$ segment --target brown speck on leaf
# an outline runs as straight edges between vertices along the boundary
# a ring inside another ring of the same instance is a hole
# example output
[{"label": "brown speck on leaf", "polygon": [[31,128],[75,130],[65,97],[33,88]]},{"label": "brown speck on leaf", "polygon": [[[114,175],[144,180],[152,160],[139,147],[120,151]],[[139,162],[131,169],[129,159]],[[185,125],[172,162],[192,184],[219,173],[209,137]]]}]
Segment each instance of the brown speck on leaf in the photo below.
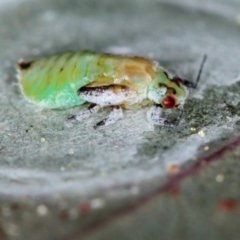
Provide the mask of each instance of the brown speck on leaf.
[{"label": "brown speck on leaf", "polygon": [[22,208],[20,204],[18,203],[12,203],[10,206],[11,210],[16,211],[23,209]]},{"label": "brown speck on leaf", "polygon": [[63,221],[67,219],[68,219],[69,215],[68,211],[66,209],[62,209],[59,213],[58,215],[59,219]]},{"label": "brown speck on leaf", "polygon": [[220,211],[224,211],[226,212],[234,210],[237,206],[237,202],[235,200],[231,199],[222,199],[224,200],[220,200],[217,205],[218,210]]},{"label": "brown speck on leaf", "polygon": [[79,208],[79,212],[80,216],[87,216],[89,214],[90,210],[90,204],[87,202],[80,204]]},{"label": "brown speck on leaf", "polygon": [[170,195],[175,197],[179,195],[179,189],[175,188],[171,188],[168,192]]}]

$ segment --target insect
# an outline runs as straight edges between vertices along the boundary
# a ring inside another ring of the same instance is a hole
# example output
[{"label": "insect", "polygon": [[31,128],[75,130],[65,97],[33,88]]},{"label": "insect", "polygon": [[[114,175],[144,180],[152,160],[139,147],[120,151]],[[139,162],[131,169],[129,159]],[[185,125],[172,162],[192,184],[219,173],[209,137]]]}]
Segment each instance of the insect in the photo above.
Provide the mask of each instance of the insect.
[{"label": "insect", "polygon": [[[203,58],[196,82],[192,83],[177,76],[171,76],[160,66],[156,62],[140,57],[136,57],[104,54],[100,54],[86,50],[84,51],[64,53],[28,62],[21,60],[17,64],[18,77],[21,90],[26,99],[33,103],[46,108],[66,108],[82,104],[86,102],[91,103],[88,108],[67,119],[66,123],[69,124],[75,121],[80,121],[98,112],[100,108],[111,106],[112,110],[106,118],[96,124],[94,128],[101,126],[112,124],[123,117],[123,113],[122,109],[137,109],[146,106],[150,107],[147,116],[148,121],[155,125],[175,126],[180,120],[182,116],[184,103],[189,93],[188,88],[196,88],[199,81],[202,70],[206,57]],[[169,109],[177,108],[180,113],[178,118],[173,122],[161,117],[161,113],[164,108]]]}]

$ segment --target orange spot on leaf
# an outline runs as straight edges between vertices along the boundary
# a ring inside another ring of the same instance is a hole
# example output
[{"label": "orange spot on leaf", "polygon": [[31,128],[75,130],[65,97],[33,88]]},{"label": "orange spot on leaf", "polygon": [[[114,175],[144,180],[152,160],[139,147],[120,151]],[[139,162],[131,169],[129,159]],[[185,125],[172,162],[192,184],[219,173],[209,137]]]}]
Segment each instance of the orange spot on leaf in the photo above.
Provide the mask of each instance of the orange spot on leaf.
[{"label": "orange spot on leaf", "polygon": [[178,165],[176,164],[172,164],[168,166],[166,170],[167,173],[172,173],[170,174],[175,173],[179,172],[179,170],[180,170]]}]

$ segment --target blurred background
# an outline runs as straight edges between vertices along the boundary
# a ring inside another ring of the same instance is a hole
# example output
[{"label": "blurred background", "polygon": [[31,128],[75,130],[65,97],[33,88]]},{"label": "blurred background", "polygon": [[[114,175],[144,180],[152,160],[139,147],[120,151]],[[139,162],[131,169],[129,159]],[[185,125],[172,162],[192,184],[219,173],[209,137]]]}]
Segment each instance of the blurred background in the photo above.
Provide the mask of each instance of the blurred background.
[{"label": "blurred background", "polygon": [[[128,1],[98,0],[0,0],[0,239],[40,240],[117,239],[159,239],[164,240],[239,239],[239,201],[240,107],[240,40],[240,2],[236,0],[165,0],[134,0]],[[69,109],[53,110],[41,109],[27,102],[21,94],[16,77],[15,64],[21,58],[29,60],[61,52],[82,50],[84,49],[115,54],[141,56],[157,61],[171,72],[191,81],[195,80],[204,54],[209,55],[198,88],[192,92],[185,105],[185,114],[178,128],[154,127],[146,121],[146,109],[124,111],[124,118],[113,125],[95,130],[92,126],[108,114],[109,109],[105,109],[92,117],[76,124],[70,128],[64,127],[64,122],[69,116],[87,107],[81,106]]]}]

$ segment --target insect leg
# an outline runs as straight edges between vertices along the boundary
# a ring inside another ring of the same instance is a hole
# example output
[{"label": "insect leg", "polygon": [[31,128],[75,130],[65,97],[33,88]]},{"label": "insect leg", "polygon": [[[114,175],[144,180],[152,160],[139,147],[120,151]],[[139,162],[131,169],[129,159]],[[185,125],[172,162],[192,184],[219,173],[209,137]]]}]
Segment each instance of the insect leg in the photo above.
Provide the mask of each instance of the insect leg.
[{"label": "insect leg", "polygon": [[162,106],[160,105],[155,105],[150,108],[150,109],[147,113],[147,118],[149,122],[155,125],[166,126],[172,127],[176,126],[176,123],[174,122],[169,121],[164,118],[161,118],[160,115],[162,112]]},{"label": "insect leg", "polygon": [[98,112],[101,107],[100,106],[95,104],[91,104],[88,108],[87,110],[80,111],[80,112],[68,118],[65,123],[67,126],[71,126],[72,122],[78,121],[82,121],[81,120],[89,117],[94,114]]},{"label": "insect leg", "polygon": [[85,86],[79,89],[77,93],[82,99],[93,104],[89,109],[81,112],[71,117],[66,121],[66,125],[71,126],[72,121],[79,121],[90,116],[95,113],[101,108],[109,106],[114,106],[108,117],[104,119],[98,123],[94,126],[95,129],[100,126],[106,126],[115,123],[119,119],[123,117],[122,109],[118,106],[127,99],[133,93],[130,93],[127,87],[121,85],[113,84],[112,85],[93,87]]},{"label": "insect leg", "polygon": [[123,116],[122,108],[118,106],[114,106],[112,109],[112,110],[108,116],[108,117],[97,123],[94,127],[94,129],[96,129],[101,126],[106,126],[114,123],[118,120],[124,117]]}]

